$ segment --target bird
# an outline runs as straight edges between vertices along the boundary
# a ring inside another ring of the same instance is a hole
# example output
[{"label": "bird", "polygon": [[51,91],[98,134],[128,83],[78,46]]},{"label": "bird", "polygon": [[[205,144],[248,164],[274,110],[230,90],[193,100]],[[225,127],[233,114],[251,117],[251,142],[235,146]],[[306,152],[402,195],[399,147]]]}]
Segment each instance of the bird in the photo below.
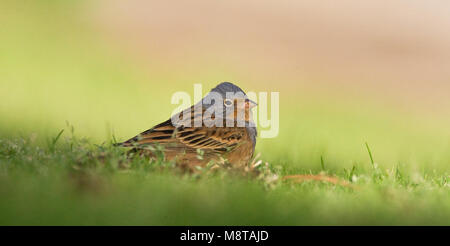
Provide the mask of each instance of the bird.
[{"label": "bird", "polygon": [[147,130],[124,142],[116,144],[116,146],[132,148],[128,153],[157,158],[156,149],[161,151],[165,161],[170,161],[184,169],[193,170],[197,167],[204,167],[210,164],[224,164],[239,168],[244,167],[250,162],[255,151],[257,129],[252,116],[252,108],[256,107],[257,103],[249,98],[241,88],[230,82],[222,82],[212,89],[202,100],[188,108],[175,114],[169,119]]}]

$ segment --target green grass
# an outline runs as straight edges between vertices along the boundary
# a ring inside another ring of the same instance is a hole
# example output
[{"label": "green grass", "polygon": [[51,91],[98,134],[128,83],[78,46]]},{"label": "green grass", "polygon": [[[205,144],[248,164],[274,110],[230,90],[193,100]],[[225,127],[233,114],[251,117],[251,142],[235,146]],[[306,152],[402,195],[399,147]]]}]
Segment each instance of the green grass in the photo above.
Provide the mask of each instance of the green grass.
[{"label": "green grass", "polygon": [[[0,15],[1,30],[0,61],[0,225],[419,225],[449,225],[450,217],[450,120],[447,114],[435,114],[396,107],[383,101],[383,95],[347,94],[336,86],[313,88],[297,85],[313,83],[296,78],[284,78],[276,83],[256,74],[242,75],[227,71],[214,63],[204,69],[204,74],[191,74],[187,68],[154,62],[149,73],[144,65],[120,52],[120,48],[99,35],[83,15],[83,6],[80,2],[52,1],[29,2],[1,1],[0,6],[5,14]],[[280,133],[275,139],[257,139],[256,150],[271,167],[263,178],[251,178],[234,172],[220,171],[214,174],[206,169],[194,175],[183,174],[170,164],[159,161],[151,163],[144,159],[125,160],[124,150],[111,147],[111,142],[124,140],[169,118],[175,105],[170,105],[170,96],[176,91],[193,92],[192,84],[202,82],[205,91],[224,80],[235,81],[247,91],[280,91]],[[271,175],[322,174],[350,182],[355,189],[316,181],[297,183],[271,179]]]},{"label": "green grass", "polygon": [[[438,173],[407,173],[399,165],[385,171],[377,167],[344,169],[333,172],[326,169],[320,172],[351,182],[353,188],[316,181],[297,183],[266,178],[262,179],[223,170],[215,172],[203,170],[195,174],[183,173],[169,163],[138,158],[127,160],[122,149],[111,147],[111,143],[96,146],[85,139],[61,135],[62,131],[43,146],[36,144],[32,139],[0,140],[0,225],[418,225],[448,225],[450,220],[450,187],[448,174]],[[267,175],[276,175],[280,177],[288,173],[282,168],[278,170],[272,165]],[[317,173],[321,171],[309,170],[302,174]]]}]

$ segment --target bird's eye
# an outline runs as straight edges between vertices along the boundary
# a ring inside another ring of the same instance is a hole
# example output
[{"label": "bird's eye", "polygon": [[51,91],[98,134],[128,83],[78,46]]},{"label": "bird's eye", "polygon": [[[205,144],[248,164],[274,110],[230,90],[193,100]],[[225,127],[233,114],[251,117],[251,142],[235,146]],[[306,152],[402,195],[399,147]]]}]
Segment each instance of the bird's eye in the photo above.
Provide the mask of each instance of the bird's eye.
[{"label": "bird's eye", "polygon": [[225,99],[224,101],[224,105],[227,107],[229,107],[233,105],[233,101],[230,99]]}]

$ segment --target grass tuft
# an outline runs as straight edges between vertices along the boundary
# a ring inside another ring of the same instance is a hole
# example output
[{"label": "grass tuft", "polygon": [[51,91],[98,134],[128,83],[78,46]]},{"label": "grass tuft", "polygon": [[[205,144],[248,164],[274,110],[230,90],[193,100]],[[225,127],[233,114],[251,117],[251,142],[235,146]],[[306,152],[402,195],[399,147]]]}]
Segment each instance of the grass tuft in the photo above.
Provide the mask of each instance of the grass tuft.
[{"label": "grass tuft", "polygon": [[[87,139],[73,136],[62,138],[63,130],[47,145],[21,138],[0,140],[0,195],[5,202],[0,204],[0,225],[110,225],[115,224],[138,225],[244,225],[255,224],[278,225],[359,225],[365,224],[378,225],[409,225],[425,223],[447,225],[450,220],[449,197],[448,173],[431,172],[427,173],[400,169],[399,164],[385,172],[376,165],[368,171],[354,164],[351,169],[330,169],[325,173],[324,159],[321,155],[321,170],[306,169],[289,171],[284,165],[272,165],[261,159],[259,152],[249,165],[243,169],[233,168],[223,163],[212,163],[191,173],[185,172],[157,154],[155,159],[139,155],[128,154],[126,149],[114,147],[112,143],[96,144]],[[153,151],[160,153],[161,149],[156,146]]]},{"label": "grass tuft", "polygon": [[372,167],[375,167],[375,164],[371,150],[367,142],[365,142],[365,145],[369,154],[370,159]]}]

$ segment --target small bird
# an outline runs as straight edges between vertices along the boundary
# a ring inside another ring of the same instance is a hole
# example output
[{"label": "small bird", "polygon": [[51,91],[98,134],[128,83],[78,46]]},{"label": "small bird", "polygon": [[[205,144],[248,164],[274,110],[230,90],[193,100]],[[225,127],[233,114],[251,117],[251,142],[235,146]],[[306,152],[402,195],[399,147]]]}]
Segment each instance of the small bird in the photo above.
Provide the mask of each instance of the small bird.
[{"label": "small bird", "polygon": [[178,166],[192,170],[197,166],[205,166],[212,162],[225,163],[235,167],[244,167],[251,159],[254,153],[256,142],[257,130],[252,118],[251,109],[258,104],[250,100],[242,89],[230,82],[223,82],[216,86],[198,103],[176,114],[169,119],[138,135],[116,146],[131,147],[130,153],[155,157],[155,149],[161,149],[165,160],[175,162]]}]

